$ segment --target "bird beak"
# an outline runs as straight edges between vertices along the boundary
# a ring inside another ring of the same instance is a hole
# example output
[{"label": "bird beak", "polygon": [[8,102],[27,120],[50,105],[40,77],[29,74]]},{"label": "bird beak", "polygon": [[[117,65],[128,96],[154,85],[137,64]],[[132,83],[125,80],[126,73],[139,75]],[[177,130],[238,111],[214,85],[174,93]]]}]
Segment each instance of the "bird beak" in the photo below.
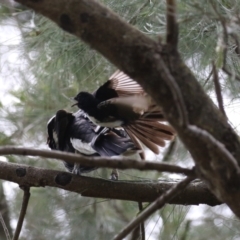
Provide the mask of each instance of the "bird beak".
[{"label": "bird beak", "polygon": [[73,105],[70,106],[73,107],[77,105],[79,103],[75,101],[77,101],[76,98],[77,97],[71,97],[70,99],[75,102]]},{"label": "bird beak", "polygon": [[76,106],[78,103],[77,101],[76,103],[75,103],[72,105],[70,106],[72,107]]}]

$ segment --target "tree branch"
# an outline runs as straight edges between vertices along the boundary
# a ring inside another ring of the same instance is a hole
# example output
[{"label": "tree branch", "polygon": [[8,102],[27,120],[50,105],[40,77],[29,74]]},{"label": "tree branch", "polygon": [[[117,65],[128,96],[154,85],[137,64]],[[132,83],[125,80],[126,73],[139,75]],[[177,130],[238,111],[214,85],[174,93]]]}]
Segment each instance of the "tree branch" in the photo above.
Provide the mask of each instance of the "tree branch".
[{"label": "tree branch", "polygon": [[21,186],[22,190],[23,188],[24,193],[22,205],[21,210],[18,221],[16,230],[14,235],[13,240],[18,240],[19,238],[20,233],[22,228],[23,223],[26,213],[30,197],[30,193],[29,188],[28,186]]},{"label": "tree branch", "polygon": [[[139,202],[153,202],[158,196],[166,191],[179,181],[174,180],[142,181],[113,181],[88,177],[75,175],[71,174],[71,173],[32,167],[24,165],[9,163],[0,161],[0,179],[10,181],[16,183],[20,186],[39,187],[54,187],[81,194],[82,196],[89,197],[113,199],[125,200]],[[213,206],[221,204],[212,193],[211,194],[206,185],[200,181],[195,181],[183,192],[177,197],[172,200],[168,203],[175,204],[191,205],[206,204]]]},{"label": "tree branch", "polygon": [[177,49],[178,39],[178,29],[176,9],[176,1],[174,0],[167,0],[167,13],[166,11],[167,17],[167,44],[171,45],[175,50]]},{"label": "tree branch", "polygon": [[228,46],[229,38],[227,29],[226,24],[226,19],[221,15],[217,9],[215,2],[211,0],[210,2],[212,6],[213,9],[218,17],[220,22],[222,26],[223,32],[220,41],[220,50],[222,47],[223,51],[223,62],[222,69],[228,76],[233,77],[237,80],[240,81],[240,76],[237,75],[231,71],[229,69],[227,65]]},{"label": "tree branch", "polygon": [[[141,240],[145,240],[145,230],[144,221],[142,221],[140,225],[140,228]],[[138,202],[139,210],[139,211],[143,211],[143,206],[142,202]]]},{"label": "tree branch", "polygon": [[51,158],[57,160],[61,160],[65,161],[69,163],[78,163],[89,166],[93,166],[109,168],[128,169],[149,170],[153,170],[162,172],[177,173],[188,175],[194,175],[194,172],[190,169],[164,163],[145,161],[140,161],[132,159],[117,156],[108,158],[106,157],[85,157],[80,155],[58,151],[43,150],[37,149],[18,147],[7,146],[3,147],[0,147],[0,155],[12,155],[33,156],[37,156],[47,158]]},{"label": "tree branch", "polygon": [[[34,9],[53,20],[63,29],[77,36],[87,43],[103,55],[120,69],[138,82],[157,104],[161,106],[167,119],[176,130],[179,136],[193,157],[201,177],[204,180],[208,183],[212,190],[222,201],[226,202],[235,213],[240,217],[240,207],[238,203],[240,199],[240,186],[239,188],[240,177],[236,162],[240,164],[240,142],[237,135],[204,91],[177,51],[172,51],[168,44],[162,45],[142,33],[128,24],[115,14],[97,1],[91,0],[86,1],[82,0],[77,1],[73,0],[46,0],[42,1],[20,0],[16,0],[19,2]],[[219,149],[225,153],[221,155],[216,145],[210,146],[214,141],[206,142],[206,137],[198,137],[197,132],[185,128],[182,124],[184,117],[184,111],[179,111],[179,108],[186,106],[187,116],[190,124],[196,126],[199,130],[203,130],[215,139],[225,147]],[[181,93],[184,105],[176,105],[176,95],[173,91],[171,84],[178,87]],[[174,82],[168,77],[168,73],[173,78]],[[229,154],[234,156],[231,162]],[[179,114],[183,114],[183,119]],[[225,160],[228,155],[229,159]]]},{"label": "tree branch", "polygon": [[157,210],[161,208],[171,199],[177,195],[184,190],[191,181],[194,180],[194,177],[187,177],[187,178],[175,185],[166,192],[164,193],[159,197],[151,204],[144,210],[133,220],[124,228],[121,230],[119,234],[114,237],[114,240],[121,240],[129,234],[133,229],[144,221],[152,214]]},{"label": "tree branch", "polygon": [[11,238],[7,227],[4,221],[2,214],[0,212],[0,221],[5,233],[6,237],[7,240],[11,240]]},{"label": "tree branch", "polygon": [[227,118],[227,116],[224,108],[222,95],[221,90],[221,86],[219,81],[218,72],[215,64],[213,60],[212,66],[213,64],[213,77],[215,89],[216,94],[218,103],[218,106],[224,116]]}]

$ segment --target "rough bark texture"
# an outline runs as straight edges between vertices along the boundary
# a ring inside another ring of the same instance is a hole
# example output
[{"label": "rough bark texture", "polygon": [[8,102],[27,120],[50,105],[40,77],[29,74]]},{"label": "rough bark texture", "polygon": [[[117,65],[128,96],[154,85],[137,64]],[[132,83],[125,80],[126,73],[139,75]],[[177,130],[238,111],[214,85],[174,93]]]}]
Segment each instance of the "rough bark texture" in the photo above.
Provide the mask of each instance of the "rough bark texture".
[{"label": "rough bark texture", "polygon": [[240,199],[240,179],[237,168],[228,164],[227,159],[224,159],[217,149],[208,144],[199,137],[194,136],[181,125],[181,120],[177,111],[175,98],[168,86],[163,69],[166,68],[174,78],[181,91],[188,114],[189,122],[207,131],[211,134],[218,140],[223,143],[239,163],[240,159],[240,143],[238,137],[226,120],[203,90],[190,70],[187,68],[178,52],[174,50],[168,45],[161,44],[149,38],[139,31],[122,20],[115,14],[96,1],[92,0],[18,0],[16,1],[30,7],[54,21],[63,29],[77,36],[97,50],[118,67],[123,70],[141,84],[143,87],[164,110],[166,117],[173,126],[188,149],[193,157],[200,177],[208,183],[211,190],[221,201],[226,202],[236,215],[240,217],[240,206],[238,203]]},{"label": "rough bark texture", "polygon": [[[0,179],[10,181],[19,184],[19,186],[34,187],[55,187],[78,193],[79,193],[83,196],[113,199],[119,199],[140,202],[152,202],[163,193],[179,181],[173,180],[159,180],[159,182],[147,181],[113,181],[81,176],[74,175],[70,173],[51,170],[4,162],[0,162]],[[206,204],[213,206],[221,204],[216,198],[208,189],[204,183],[199,180],[192,183],[179,195],[170,202],[172,204],[191,205]]]}]

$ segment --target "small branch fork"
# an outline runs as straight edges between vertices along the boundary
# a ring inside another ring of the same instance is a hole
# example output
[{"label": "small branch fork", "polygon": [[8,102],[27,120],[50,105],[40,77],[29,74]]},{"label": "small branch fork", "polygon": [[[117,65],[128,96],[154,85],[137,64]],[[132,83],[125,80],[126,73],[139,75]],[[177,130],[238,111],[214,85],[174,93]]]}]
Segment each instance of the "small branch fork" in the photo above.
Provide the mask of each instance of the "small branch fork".
[{"label": "small branch fork", "polygon": [[152,214],[157,210],[163,207],[166,203],[168,201],[184,190],[191,181],[195,179],[195,177],[191,176],[189,176],[171,188],[158,198],[144,210],[133,220],[114,237],[114,240],[121,240],[129,234],[133,229],[144,221]]},{"label": "small branch fork", "polygon": [[23,200],[21,210],[18,221],[16,230],[14,235],[13,240],[18,240],[19,238],[20,233],[22,228],[23,223],[26,213],[30,197],[30,192],[29,190],[30,188],[26,186],[21,186],[23,187],[20,187],[24,192]]}]

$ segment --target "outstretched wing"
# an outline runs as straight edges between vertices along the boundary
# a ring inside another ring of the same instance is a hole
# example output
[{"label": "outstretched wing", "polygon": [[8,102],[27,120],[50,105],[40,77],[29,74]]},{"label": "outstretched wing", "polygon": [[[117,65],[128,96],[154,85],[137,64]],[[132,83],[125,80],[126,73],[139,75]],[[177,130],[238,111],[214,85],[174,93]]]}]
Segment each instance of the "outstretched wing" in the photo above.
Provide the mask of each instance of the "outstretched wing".
[{"label": "outstretched wing", "polygon": [[143,94],[144,94],[144,92],[141,86],[127,75],[118,69],[109,79],[107,82],[106,82],[96,90],[93,94],[99,101],[105,101],[111,99],[111,98],[122,97],[130,96],[138,94],[138,95]]},{"label": "outstretched wing", "polygon": [[135,81],[123,72],[119,70],[117,70],[109,79],[109,88],[111,88],[115,90],[117,92],[118,96],[131,96],[137,94],[137,95],[145,93],[141,86]]}]

